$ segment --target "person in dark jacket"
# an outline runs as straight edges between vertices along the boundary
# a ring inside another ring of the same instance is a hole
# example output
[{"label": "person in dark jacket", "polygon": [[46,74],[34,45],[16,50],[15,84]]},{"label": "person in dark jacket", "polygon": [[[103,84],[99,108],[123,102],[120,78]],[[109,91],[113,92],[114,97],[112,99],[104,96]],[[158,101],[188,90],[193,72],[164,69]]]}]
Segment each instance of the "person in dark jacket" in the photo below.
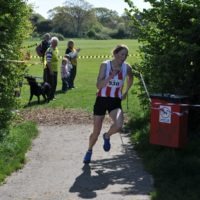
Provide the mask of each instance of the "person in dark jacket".
[{"label": "person in dark jacket", "polygon": [[41,43],[41,51],[42,57],[43,69],[44,67],[43,72],[43,81],[46,82],[47,82],[47,72],[46,63],[45,54],[48,48],[50,47],[51,43],[51,37],[49,33],[47,33],[42,37],[44,38]]}]

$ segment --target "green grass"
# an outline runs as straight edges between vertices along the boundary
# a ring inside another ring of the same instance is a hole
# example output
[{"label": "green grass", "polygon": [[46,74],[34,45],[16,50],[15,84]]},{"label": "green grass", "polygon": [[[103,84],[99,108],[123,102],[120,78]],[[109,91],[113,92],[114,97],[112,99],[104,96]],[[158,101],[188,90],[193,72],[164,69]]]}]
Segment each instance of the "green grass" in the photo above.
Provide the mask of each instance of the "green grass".
[{"label": "green grass", "polygon": [[[77,89],[71,90],[65,94],[57,94],[57,101],[52,101],[48,104],[41,104],[39,107],[36,103],[37,98],[35,96],[33,99],[33,103],[31,104],[33,108],[40,107],[49,107],[56,108],[54,107],[70,108],[74,108],[83,109],[90,112],[92,111],[95,98],[96,91],[96,80],[99,69],[101,62],[109,58],[91,58],[89,59],[85,58],[81,58],[81,56],[86,56],[111,55],[112,49],[118,44],[127,44],[130,50],[129,54],[133,54],[136,56],[129,56],[127,60],[130,64],[132,64],[138,61],[138,57],[135,55],[137,51],[138,47],[138,42],[135,40],[87,40],[75,39],[76,46],[81,48],[80,54],[80,58],[78,59],[77,76],[75,82]],[[28,69],[28,73],[34,76],[42,77],[43,69],[42,64],[40,64],[38,58],[32,58],[29,62],[33,64]],[[21,107],[26,106],[29,98],[29,87],[25,79],[22,90],[21,101],[22,102]],[[67,41],[60,41],[58,46],[59,50],[59,55],[63,56],[65,52]],[[134,104],[137,104],[137,101],[134,95],[130,92],[129,97],[129,108],[134,109]],[[61,58],[59,64],[58,81],[57,92],[61,91],[61,83],[60,72]],[[29,50],[32,56],[36,55],[35,51],[35,47],[31,47]],[[36,42],[34,39],[34,41],[25,42],[25,46],[30,46]],[[127,102],[123,102],[125,111],[127,106],[126,107]],[[42,79],[38,79],[38,81],[42,81]]]},{"label": "green grass", "polygon": [[[126,44],[129,48],[129,54],[137,54],[138,47],[138,43],[137,40],[124,39],[122,40],[94,40],[78,39],[74,39],[75,43],[75,45],[77,48],[81,48],[80,55],[79,53],[80,56],[91,55],[93,56],[98,55],[111,55],[112,50],[116,45],[121,44]],[[58,47],[59,49],[59,53],[61,56],[64,55],[67,45],[68,39],[64,40],[66,41],[59,41]],[[29,40],[25,41],[24,46],[25,47],[31,46],[37,43],[37,44],[41,41],[34,39],[33,40]],[[36,55],[35,48],[37,46],[34,46],[30,48],[25,49],[29,51],[30,51],[31,55],[35,56]]]},{"label": "green grass", "polygon": [[4,179],[14,171],[21,168],[23,165],[25,161],[25,154],[29,148],[31,144],[33,137],[34,139],[37,135],[38,131],[35,124],[31,122],[24,122],[26,123],[21,123],[17,125],[12,127],[10,132],[8,136],[4,138],[4,139],[0,144],[0,183],[4,181]]},{"label": "green grass", "polygon": [[165,147],[154,145],[149,144],[149,124],[147,119],[138,118],[133,121],[131,126],[133,131],[132,140],[135,145],[135,148],[139,154],[142,158],[146,169],[153,175],[154,179],[154,184],[155,190],[152,194],[152,200],[198,200],[200,196],[200,175],[199,171],[200,167],[200,135],[190,135],[188,144],[185,148],[181,149],[177,149]]}]

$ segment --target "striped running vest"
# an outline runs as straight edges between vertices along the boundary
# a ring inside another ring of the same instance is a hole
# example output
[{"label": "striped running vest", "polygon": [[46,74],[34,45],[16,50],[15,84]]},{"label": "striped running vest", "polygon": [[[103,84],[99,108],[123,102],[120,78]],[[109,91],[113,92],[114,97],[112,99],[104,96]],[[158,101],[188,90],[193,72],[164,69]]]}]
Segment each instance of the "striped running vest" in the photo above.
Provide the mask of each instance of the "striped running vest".
[{"label": "striped running vest", "polygon": [[[127,73],[127,67],[126,63],[122,63],[121,69],[109,82],[106,86],[102,88],[97,92],[97,96],[104,97],[120,98],[121,100],[122,96],[122,89]],[[108,78],[112,71],[111,62],[110,60],[106,61],[105,60],[106,68],[106,72],[105,79]]]}]

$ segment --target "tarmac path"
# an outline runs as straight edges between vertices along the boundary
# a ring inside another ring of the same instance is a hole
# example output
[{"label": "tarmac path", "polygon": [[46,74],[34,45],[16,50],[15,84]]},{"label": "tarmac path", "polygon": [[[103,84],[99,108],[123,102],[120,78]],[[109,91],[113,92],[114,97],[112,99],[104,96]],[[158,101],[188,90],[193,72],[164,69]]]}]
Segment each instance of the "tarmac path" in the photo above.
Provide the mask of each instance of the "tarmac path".
[{"label": "tarmac path", "polygon": [[[88,146],[88,138],[92,128],[92,124],[70,124],[68,125],[55,125],[51,126],[43,125],[39,125],[39,135],[33,142],[31,150],[27,154],[27,162],[22,169],[12,174],[0,188],[0,200],[75,200],[84,199],[107,200],[115,199],[116,200],[150,200],[149,193],[152,191],[153,185],[152,177],[144,169],[140,159],[134,150],[132,145],[129,140],[129,134],[127,133],[116,134],[112,136],[111,141],[112,146],[110,152],[104,152],[102,147],[103,143],[102,134],[101,134],[97,143],[93,150],[92,162],[88,165],[83,165],[83,158]],[[105,125],[102,133],[109,128]]]}]

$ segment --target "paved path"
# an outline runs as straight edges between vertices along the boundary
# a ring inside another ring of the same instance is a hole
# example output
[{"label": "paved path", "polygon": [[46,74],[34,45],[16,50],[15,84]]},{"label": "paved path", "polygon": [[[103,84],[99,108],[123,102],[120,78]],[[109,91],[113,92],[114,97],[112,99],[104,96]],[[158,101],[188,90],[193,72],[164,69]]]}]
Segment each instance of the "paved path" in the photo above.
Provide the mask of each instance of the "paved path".
[{"label": "paved path", "polygon": [[[146,200],[150,199],[148,195],[152,188],[152,177],[144,171],[140,158],[138,158],[129,141],[127,132],[122,134],[123,145],[119,134],[114,135],[111,139],[112,149],[108,152],[104,152],[102,148],[102,133],[94,149],[93,160],[90,165],[84,165],[82,161],[88,144],[88,137],[92,127],[90,124],[85,125],[47,126],[39,126],[40,134],[33,142],[32,150],[27,153],[27,162],[24,168],[13,174],[7,179],[5,184],[0,187],[0,200],[75,200],[84,199],[107,200],[115,199],[116,200]],[[104,130],[108,127],[103,127]]]}]

